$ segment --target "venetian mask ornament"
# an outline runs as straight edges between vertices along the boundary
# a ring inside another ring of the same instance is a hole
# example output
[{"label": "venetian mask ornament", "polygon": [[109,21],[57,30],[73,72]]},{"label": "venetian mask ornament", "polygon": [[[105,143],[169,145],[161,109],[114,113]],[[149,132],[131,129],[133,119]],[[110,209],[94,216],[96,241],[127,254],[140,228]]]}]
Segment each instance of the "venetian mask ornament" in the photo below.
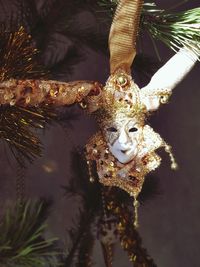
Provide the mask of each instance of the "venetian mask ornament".
[{"label": "venetian mask ornament", "polygon": [[89,113],[94,115],[100,127],[100,131],[96,135],[91,138],[86,146],[86,155],[90,176],[90,181],[94,181],[91,169],[92,162],[95,162],[100,184],[101,183],[106,186],[113,186],[121,188],[134,198],[135,216],[135,225],[137,225],[137,210],[138,204],[137,197],[141,190],[146,175],[150,172],[154,170],[160,165],[161,159],[156,153],[157,149],[163,147],[170,157],[172,169],[176,169],[177,165],[171,151],[171,146],[166,143],[161,136],[152,129],[151,126],[147,125],[145,120],[150,113],[158,109],[160,105],[166,103],[174,88],[186,75],[192,68],[200,55],[199,43],[195,52],[186,47],[181,48],[166,64],[155,73],[147,86],[140,88],[136,85],[131,75],[131,66],[136,54],[136,41],[143,2],[142,0],[120,0],[118,4],[111,28],[109,38],[110,62],[110,75],[104,87],[96,82],[81,81],[68,83],[55,81],[29,80],[17,80],[11,79],[0,83],[0,104],[6,104],[24,106],[34,106],[40,103],[58,105],[70,105],[78,102]]},{"label": "venetian mask ornament", "polygon": [[[177,165],[171,150],[171,146],[166,143],[159,134],[154,131],[150,126],[146,124],[145,120],[149,113],[157,109],[162,104],[167,103],[168,99],[171,94],[172,90],[182,79],[192,67],[197,59],[194,53],[186,48],[182,49],[153,76],[150,82],[146,87],[139,89],[130,74],[130,68],[136,53],[135,46],[141,10],[143,1],[120,1],[111,27],[109,39],[110,57],[110,68],[111,74],[106,83],[105,87],[95,96],[88,97],[85,100],[89,112],[93,114],[97,120],[100,126],[100,131],[92,138],[86,146],[86,156],[90,171],[91,181],[93,180],[91,170],[91,162],[95,160],[99,181],[106,186],[116,186],[126,191],[134,198],[135,216],[135,226],[137,226],[137,210],[138,204],[137,197],[141,190],[144,181],[145,175],[154,170],[160,165],[161,159],[156,153],[157,149],[163,147],[170,157],[172,169],[176,169]],[[177,65],[179,66],[176,70]]]}]

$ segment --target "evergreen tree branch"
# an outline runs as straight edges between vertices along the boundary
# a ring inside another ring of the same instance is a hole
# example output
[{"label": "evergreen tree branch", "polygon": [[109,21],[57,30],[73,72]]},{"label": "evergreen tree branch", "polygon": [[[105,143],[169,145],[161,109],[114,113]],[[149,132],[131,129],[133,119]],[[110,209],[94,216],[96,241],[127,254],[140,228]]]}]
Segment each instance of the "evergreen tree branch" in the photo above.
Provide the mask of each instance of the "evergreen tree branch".
[{"label": "evergreen tree branch", "polygon": [[[200,27],[199,29],[200,21],[200,7],[195,8],[180,12],[173,13],[158,8],[154,2],[148,2],[143,5],[143,9],[141,19],[141,29],[148,31],[153,38],[162,42],[170,48],[175,51],[179,50],[182,47],[186,46],[193,50],[199,57],[200,55]],[[112,17],[118,1],[106,0],[99,0],[98,2],[100,7],[102,7],[103,11],[108,14],[109,17]]]},{"label": "evergreen tree branch", "polygon": [[6,212],[0,223],[0,264],[9,267],[43,267],[44,265],[49,267],[53,267],[57,266],[56,259],[56,255],[58,255],[58,251],[55,247],[55,241],[58,240],[54,238],[44,239],[44,232],[46,228],[45,222],[48,214],[48,210],[49,204],[42,201],[28,201],[23,203],[19,202],[13,208],[9,208]]}]

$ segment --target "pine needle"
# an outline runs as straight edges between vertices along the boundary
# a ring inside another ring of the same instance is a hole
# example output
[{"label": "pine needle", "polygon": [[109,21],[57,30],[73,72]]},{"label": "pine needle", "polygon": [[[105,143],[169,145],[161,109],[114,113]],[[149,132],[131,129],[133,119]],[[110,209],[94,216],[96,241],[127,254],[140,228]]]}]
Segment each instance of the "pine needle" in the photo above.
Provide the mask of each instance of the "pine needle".
[{"label": "pine needle", "polygon": [[[56,117],[51,107],[43,105],[44,106],[29,108],[29,109],[11,106],[0,107],[0,139],[7,144],[15,158],[22,167],[24,167],[27,161],[32,162],[35,157],[41,156],[42,149],[42,145],[38,136],[36,135],[35,130],[44,128],[46,123]],[[0,32],[0,82],[12,78],[18,79],[37,78],[47,77],[47,73],[39,63],[38,56],[38,51],[34,47],[32,43],[31,38],[22,27],[17,31],[12,33],[4,31]]]},{"label": "pine needle", "polygon": [[47,226],[45,222],[47,216],[48,206],[45,202],[41,201],[28,201],[23,204],[19,202],[12,208],[7,209],[6,213],[0,222],[0,265],[8,267],[41,267],[45,266],[49,267],[53,267],[57,266],[57,261],[56,256],[58,255],[58,251],[55,247],[56,238],[44,239],[44,232]]},{"label": "pine needle", "polygon": [[[154,39],[162,42],[174,51],[178,51],[182,47],[186,46],[194,51],[199,58],[200,54],[200,7],[195,8],[180,12],[170,12],[171,8],[167,11],[158,8],[156,4],[152,2],[148,2],[143,5],[141,20],[141,29],[147,31]],[[98,3],[104,12],[108,14],[109,17],[112,17],[117,4],[117,0],[99,0]]]},{"label": "pine needle", "polygon": [[154,39],[162,41],[167,46],[175,51],[179,50],[182,47],[187,47],[194,51],[199,58],[200,54],[200,7],[176,13],[172,13],[162,10],[158,9],[155,4],[144,4],[142,23],[143,28],[147,30],[151,35]]}]

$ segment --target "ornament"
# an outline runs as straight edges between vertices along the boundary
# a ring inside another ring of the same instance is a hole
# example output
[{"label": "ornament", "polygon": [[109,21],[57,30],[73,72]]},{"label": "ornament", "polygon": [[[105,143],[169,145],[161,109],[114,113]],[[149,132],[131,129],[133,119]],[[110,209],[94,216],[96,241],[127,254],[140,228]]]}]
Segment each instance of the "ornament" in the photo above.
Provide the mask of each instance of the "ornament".
[{"label": "ornament", "polygon": [[[89,140],[89,142],[86,146],[86,157],[88,161],[95,161],[100,182],[107,186],[115,186],[124,190],[134,197],[135,219],[134,226],[137,226],[137,222],[138,216],[137,211],[139,204],[137,200],[137,196],[141,191],[145,176],[150,172],[154,170],[160,165],[161,159],[156,153],[157,149],[163,147],[170,157],[172,169],[176,169],[177,165],[170,147],[159,134],[154,131],[145,121],[150,112],[157,110],[161,104],[167,103],[173,89],[193,67],[198,58],[193,51],[183,48],[174,56],[159,70],[155,74],[148,85],[140,89],[135,83],[130,74],[131,72],[130,68],[136,53],[135,46],[141,10],[143,1],[122,1],[119,2],[110,32],[109,40],[110,56],[110,68],[111,74],[106,83],[105,87],[100,91],[99,95],[86,100],[88,109],[90,113],[94,114],[100,126],[101,131]],[[92,149],[94,145],[97,152],[95,154]],[[108,148],[109,153],[105,153]]]},{"label": "ornament", "polygon": [[104,87],[100,83],[83,81],[67,83],[54,81],[22,80],[12,80],[5,81],[0,84],[0,103],[13,105],[32,106],[42,103],[46,104],[63,105],[70,105],[74,103],[78,103],[89,113],[94,115],[100,126],[100,130],[95,136],[91,138],[86,146],[86,156],[91,182],[95,182],[92,176],[92,162],[96,162],[96,167],[100,183],[106,186],[116,186],[128,192],[134,199],[134,205],[136,212],[138,205],[137,197],[141,190],[145,176],[150,172],[154,170],[160,165],[161,159],[156,153],[157,149],[163,147],[170,157],[171,161],[171,167],[176,170],[177,166],[170,147],[159,134],[154,131],[150,126],[146,124],[146,118],[151,112],[157,110],[161,104],[167,103],[173,89],[186,75],[192,68],[198,59],[199,52],[199,46],[192,51],[191,48],[183,47],[160,69],[155,73],[148,85],[140,89],[135,83],[132,77],[130,68],[136,54],[136,42],[138,31],[140,18],[143,2],[142,0],[121,0],[118,4],[111,28],[109,38],[110,60],[110,75]]},{"label": "ornament", "polygon": [[[137,207],[138,203],[136,199],[142,188],[145,175],[154,170],[160,165],[161,159],[156,153],[157,149],[163,147],[170,157],[172,169],[176,169],[177,165],[170,147],[159,134],[154,131],[150,126],[146,124],[146,119],[151,112],[158,109],[161,104],[167,103],[173,89],[193,67],[198,58],[193,51],[183,48],[175,55],[160,69],[154,75],[148,85],[140,89],[135,83],[130,74],[130,67],[135,56],[136,52],[135,45],[137,34],[141,9],[143,1],[120,1],[112,24],[109,38],[110,54],[110,66],[111,74],[107,81],[105,86],[99,93],[99,95],[86,99],[88,111],[94,115],[100,126],[101,131],[91,138],[86,146],[86,155],[88,162],[92,161],[96,162],[99,181],[106,186],[117,186],[128,192],[134,199],[134,206]],[[96,147],[96,153],[92,152],[94,144]],[[106,155],[106,149],[110,151]]]}]

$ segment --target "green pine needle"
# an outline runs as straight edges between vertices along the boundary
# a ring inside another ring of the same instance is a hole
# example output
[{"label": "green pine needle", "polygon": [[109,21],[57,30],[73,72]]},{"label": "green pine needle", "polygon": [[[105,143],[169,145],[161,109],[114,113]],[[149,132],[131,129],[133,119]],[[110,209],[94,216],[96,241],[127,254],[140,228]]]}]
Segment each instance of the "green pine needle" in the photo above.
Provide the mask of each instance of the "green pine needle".
[{"label": "green pine needle", "polygon": [[175,51],[179,50],[182,47],[187,47],[194,51],[199,58],[200,54],[200,7],[181,12],[175,13],[170,13],[166,11],[158,9],[155,4],[145,4],[143,9],[142,26],[150,33],[152,37],[163,42],[166,45]]},{"label": "green pine needle", "polygon": [[41,142],[39,138],[34,131],[37,129],[43,129],[46,123],[56,116],[52,111],[51,107],[43,105],[42,107],[32,107],[28,109],[14,106],[10,107],[4,107],[0,108],[0,139],[7,143],[12,153],[20,165],[20,166],[25,167],[26,161],[32,162],[36,156],[41,156],[42,150],[42,146]]},{"label": "green pine needle", "polygon": [[[141,21],[141,29],[146,30],[151,36],[153,38],[162,42],[170,48],[176,51],[185,46],[193,50],[199,58],[200,54],[200,7],[181,12],[173,13],[158,8],[154,2],[144,3],[143,7]],[[99,0],[98,3],[104,12],[106,12],[109,16],[113,16],[118,0]]]},{"label": "green pine needle", "polygon": [[58,255],[58,251],[55,248],[55,242],[57,239],[53,238],[45,240],[43,236],[47,225],[45,224],[47,209],[47,205],[42,201],[28,201],[25,203],[18,203],[12,208],[7,209],[6,213],[0,222],[0,266],[13,267],[53,267],[57,266],[57,262],[56,257]]},{"label": "green pine needle", "polygon": [[[20,165],[24,168],[27,161],[32,162],[35,157],[41,156],[42,149],[42,145],[38,136],[37,135],[35,130],[45,127],[46,123],[55,118],[55,112],[53,112],[51,107],[44,105],[43,106],[30,108],[29,109],[12,106],[0,106],[0,139],[4,144],[5,142]],[[0,82],[11,78],[20,79],[35,79],[46,77],[47,73],[44,68],[39,62],[38,54],[38,50],[33,46],[31,38],[22,27],[17,31],[12,33],[6,32],[3,28],[0,32]]]},{"label": "green pine needle", "polygon": [[99,0],[98,3],[99,5],[103,10],[104,11],[110,14],[111,18],[113,16],[118,2],[120,0]]}]

